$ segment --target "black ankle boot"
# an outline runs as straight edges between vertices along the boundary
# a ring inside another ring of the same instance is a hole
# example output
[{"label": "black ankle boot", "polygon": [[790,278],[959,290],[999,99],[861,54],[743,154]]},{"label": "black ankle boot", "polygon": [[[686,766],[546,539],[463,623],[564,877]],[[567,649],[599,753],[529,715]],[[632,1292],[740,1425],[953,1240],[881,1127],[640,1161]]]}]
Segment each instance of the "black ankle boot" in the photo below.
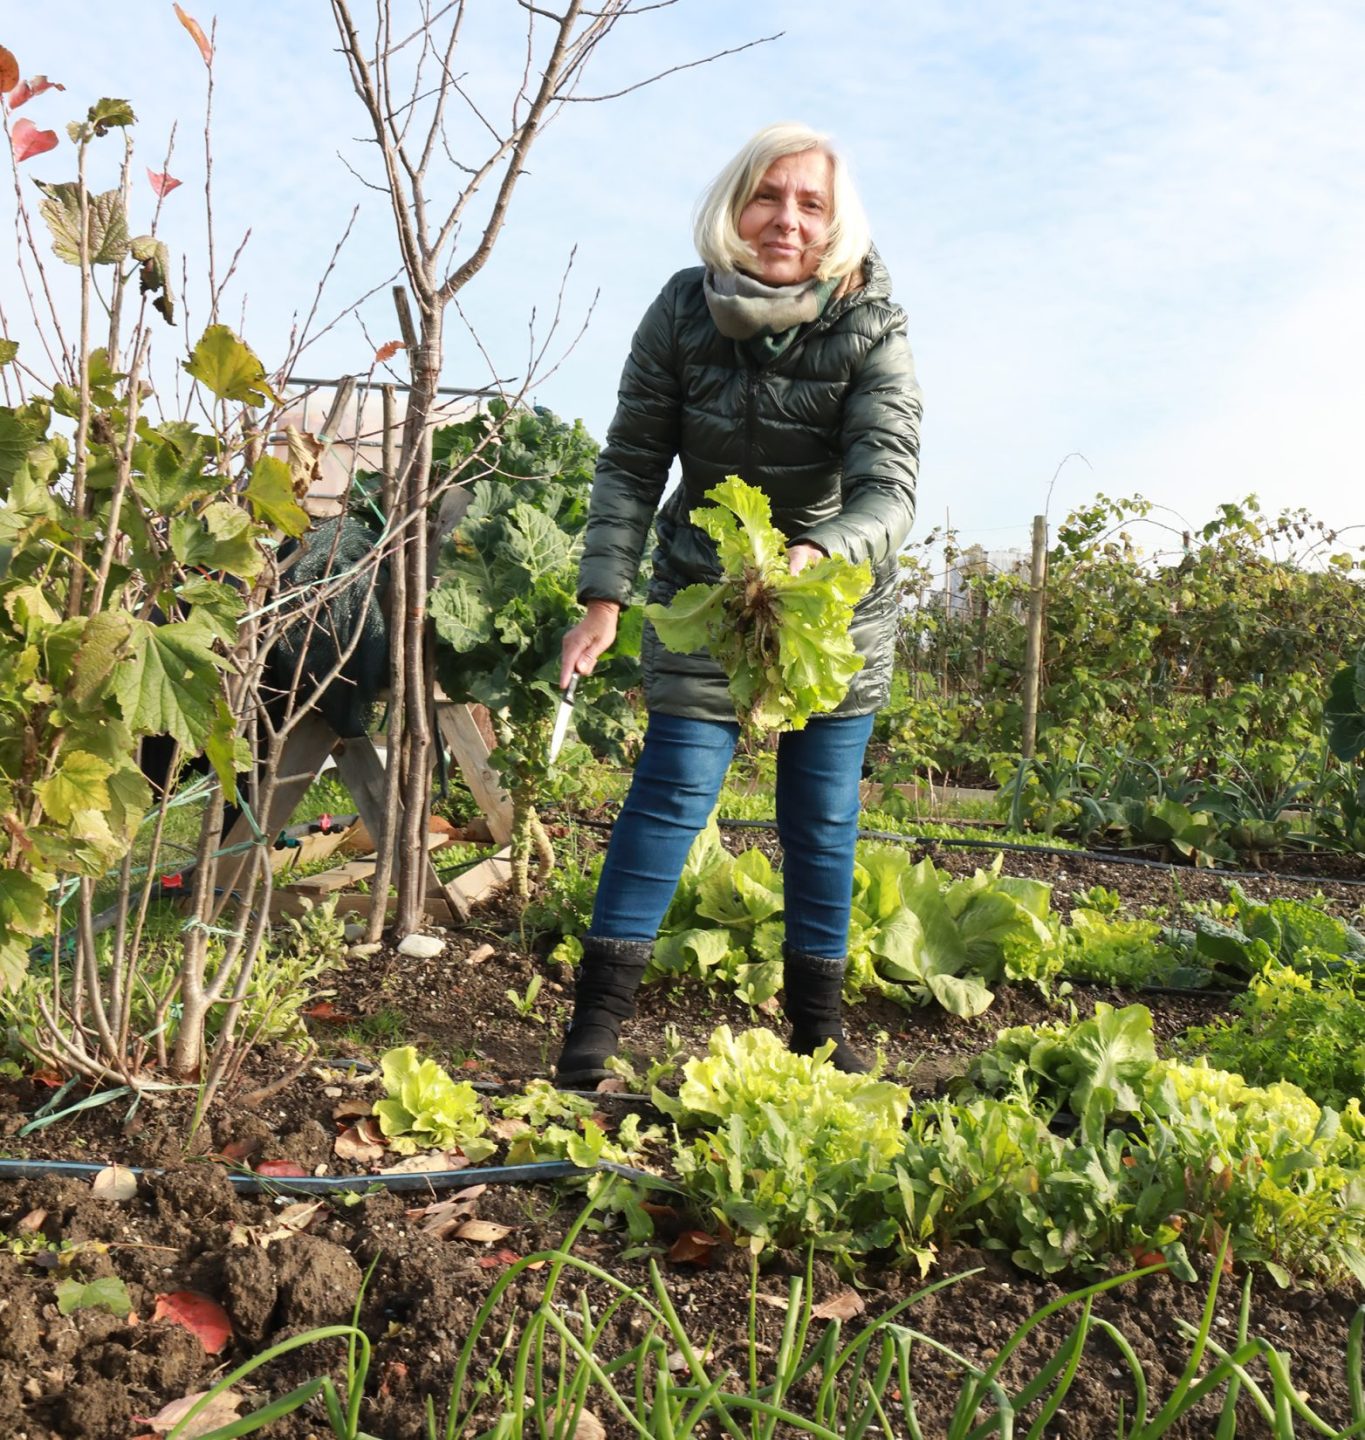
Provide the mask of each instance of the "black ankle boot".
[{"label": "black ankle boot", "polygon": [[789,1049],[798,1054],[810,1054],[831,1038],[837,1042],[828,1062],[843,1073],[868,1073],[869,1065],[846,1041],[841,1016],[841,999],[845,960],[812,956],[784,948],[783,1010],[792,1026]]},{"label": "black ankle boot", "polygon": [[576,975],[574,1013],[555,1072],[556,1084],[566,1087],[592,1086],[609,1075],[604,1062],[615,1053],[622,1021],[635,1015],[635,995],[652,953],[653,942],[586,936],[583,940],[583,956]]}]

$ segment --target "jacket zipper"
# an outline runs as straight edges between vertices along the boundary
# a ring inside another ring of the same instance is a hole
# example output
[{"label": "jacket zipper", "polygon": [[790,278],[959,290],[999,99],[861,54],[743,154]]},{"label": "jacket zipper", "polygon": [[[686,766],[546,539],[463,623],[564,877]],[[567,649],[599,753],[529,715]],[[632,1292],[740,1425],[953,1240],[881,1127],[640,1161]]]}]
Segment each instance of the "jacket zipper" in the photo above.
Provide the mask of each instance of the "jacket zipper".
[{"label": "jacket zipper", "polygon": [[752,483],[753,455],[754,436],[756,427],[756,408],[759,379],[758,371],[750,365],[746,373],[745,428],[745,472],[743,477],[746,483]]}]

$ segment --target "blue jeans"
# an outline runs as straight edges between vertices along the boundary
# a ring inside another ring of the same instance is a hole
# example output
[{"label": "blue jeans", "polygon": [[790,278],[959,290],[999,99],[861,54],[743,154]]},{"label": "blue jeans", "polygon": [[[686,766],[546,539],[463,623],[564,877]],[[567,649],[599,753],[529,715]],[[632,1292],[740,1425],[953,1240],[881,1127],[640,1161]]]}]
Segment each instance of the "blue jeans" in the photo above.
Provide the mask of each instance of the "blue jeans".
[{"label": "blue jeans", "polygon": [[[598,938],[653,941],[675,891],[689,848],[714,808],[738,738],[739,726],[657,713],[651,714],[643,747],[625,803],[614,826],[597,893],[590,934]],[[813,719],[804,730],[782,733],[777,754],[776,817],[783,853],[786,940],[790,949],[826,959],[846,956],[862,762],[874,718],[869,715]]]}]

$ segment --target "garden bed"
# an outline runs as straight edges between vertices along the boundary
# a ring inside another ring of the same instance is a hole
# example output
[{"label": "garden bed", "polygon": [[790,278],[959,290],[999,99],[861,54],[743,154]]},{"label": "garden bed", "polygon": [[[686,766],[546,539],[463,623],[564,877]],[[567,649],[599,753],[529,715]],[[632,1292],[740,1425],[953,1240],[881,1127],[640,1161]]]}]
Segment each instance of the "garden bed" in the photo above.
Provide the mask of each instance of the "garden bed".
[{"label": "garden bed", "polygon": [[[423,1210],[446,1193],[375,1194],[321,1202],[298,1234],[282,1229],[281,1212],[299,1197],[237,1194],[216,1155],[240,1165],[282,1161],[307,1174],[365,1169],[336,1155],[337,1105],[376,1091],[354,1070],[315,1064],[271,1094],[296,1062],[286,1051],[260,1054],[238,1089],[214,1102],[191,1160],[182,1149],[195,1092],[149,1097],[127,1118],[126,1101],[81,1112],[23,1138],[14,1133],[52,1092],[29,1078],[0,1090],[3,1153],[164,1168],[123,1201],[99,1197],[88,1181],[52,1176],[7,1181],[0,1192],[0,1409],[15,1440],[119,1440],[154,1431],[145,1419],[254,1354],[312,1326],[347,1321],[372,1263],[358,1316],[375,1345],[363,1425],[386,1440],[423,1434],[423,1395],[436,1396],[438,1412],[478,1305],[516,1257],[558,1244],[582,1202],[581,1193],[545,1185],[491,1186],[470,1200],[469,1215],[497,1228],[441,1239]],[[431,960],[413,960],[384,949],[333,974],[310,1025],[323,1057],[372,1059],[392,1045],[413,1044],[463,1077],[512,1090],[547,1072],[569,1010],[570,972],[545,961],[506,904],[487,906]],[[659,1195],[656,1240],[644,1252],[618,1227],[583,1234],[575,1252],[632,1285],[646,1286],[652,1254],[696,1344],[710,1343],[714,1369],[748,1367],[749,1258],[729,1245],[677,1244],[699,1221]],[[1037,1024],[1064,1013],[1030,988],[1005,985],[987,1012],[972,1019],[875,1001],[850,1014],[851,1036],[919,1097],[936,1096],[1005,1025]],[[941,1255],[931,1278],[977,1269],[977,1274],[918,1302],[906,1320],[974,1362],[983,1359],[1035,1310],[1064,1293],[1064,1285],[1019,1270],[999,1255],[962,1249]],[[1254,1282],[1250,1328],[1290,1355],[1295,1380],[1317,1412],[1339,1427],[1351,1416],[1344,1359],[1347,1330],[1360,1298],[1349,1289],[1279,1288],[1261,1271]],[[1175,1321],[1197,1321],[1205,1287],[1155,1274],[1099,1297],[1094,1308],[1135,1347],[1158,1405],[1175,1384],[1188,1352]],[[1048,881],[1056,910],[1096,884],[1120,890],[1131,907],[1167,908],[1196,898],[1223,898],[1224,882],[1206,873],[1138,868],[1087,857],[1007,855],[1004,871]],[[659,1054],[670,1026],[687,1054],[703,1053],[715,1025],[751,1026],[750,1009],[688,981],[647,987],[625,1047],[642,1061]],[[1112,1437],[1120,1396],[1131,1411],[1132,1391],[1113,1343],[1093,1333],[1068,1400],[1047,1426],[1048,1436]],[[1227,994],[1144,994],[1078,986],[1068,999],[1083,1016],[1099,1001],[1148,1003],[1159,1043],[1225,1009]],[[336,1340],[294,1351],[239,1384],[245,1410],[343,1362]],[[185,1290],[211,1298],[232,1321],[232,1336],[215,1356],[175,1321],[156,1318],[157,1298]],[[761,1360],[780,1345],[789,1273],[803,1268],[799,1254],[775,1255],[759,1277],[754,1339]],[[953,1366],[920,1347],[914,1393],[925,1435],[943,1433],[961,1381]],[[137,1322],[94,1310],[58,1313],[57,1284],[68,1277],[122,1279]],[[920,1283],[912,1270],[870,1262],[855,1275],[865,1313],[850,1328],[905,1299]],[[476,1352],[475,1371],[487,1366],[507,1324],[539,1301],[545,1271],[529,1271],[509,1289]],[[1063,1343],[1073,1315],[1046,1321],[1020,1349],[1003,1380],[1020,1385]],[[1358,914],[1359,891],[1269,878],[1241,882],[1251,897],[1325,894],[1327,906],[1344,917]],[[639,1341],[643,1312],[625,1305],[597,1344],[606,1356]],[[328,1433],[318,1402],[262,1433],[294,1440]],[[815,1300],[842,1303],[849,1281],[822,1258],[813,1267]],[[1232,1338],[1241,1282],[1227,1280],[1219,1298],[1213,1334]],[[1213,1433],[1213,1401],[1168,1432],[1193,1438]],[[933,853],[940,868],[969,873],[983,857],[942,847]],[[603,1095],[600,1120],[609,1131],[637,1104]],[[1238,1434],[1267,1433],[1244,1398]],[[573,1303],[584,1282],[566,1272],[560,1294]],[[588,1295],[599,1312],[610,1297],[593,1281]],[[523,999],[534,975],[545,981],[531,1003]],[[630,1432],[603,1414],[608,1436]]]}]

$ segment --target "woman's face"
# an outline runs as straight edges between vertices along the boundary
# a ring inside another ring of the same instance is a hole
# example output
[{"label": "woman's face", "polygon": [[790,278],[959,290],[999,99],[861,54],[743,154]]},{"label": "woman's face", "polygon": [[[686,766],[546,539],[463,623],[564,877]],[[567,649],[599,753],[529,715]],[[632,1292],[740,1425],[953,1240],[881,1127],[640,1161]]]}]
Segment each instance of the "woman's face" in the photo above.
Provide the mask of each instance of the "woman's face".
[{"label": "woman's face", "polygon": [[757,258],[752,274],[768,285],[788,285],[811,279],[822,258],[832,217],[832,166],[829,157],[821,151],[812,150],[778,158],[766,171],[754,193],[741,212],[737,227],[740,238],[754,250]]}]

